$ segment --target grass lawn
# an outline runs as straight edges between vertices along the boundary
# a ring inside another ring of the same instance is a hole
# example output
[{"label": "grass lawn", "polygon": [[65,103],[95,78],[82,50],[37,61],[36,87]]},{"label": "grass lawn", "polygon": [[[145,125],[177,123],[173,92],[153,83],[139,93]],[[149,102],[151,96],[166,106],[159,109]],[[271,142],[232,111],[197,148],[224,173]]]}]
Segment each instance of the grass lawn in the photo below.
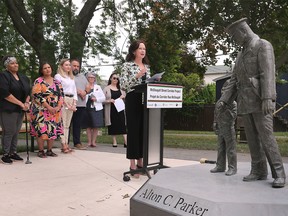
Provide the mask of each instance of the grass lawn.
[{"label": "grass lawn", "polygon": [[[188,149],[209,150],[217,150],[217,137],[214,132],[198,131],[178,131],[164,130],[164,146],[167,147]],[[275,136],[282,156],[288,157],[288,132],[275,132]],[[106,134],[108,130],[102,129],[102,135],[97,137],[97,143],[103,143],[107,144],[112,143],[112,137]],[[237,142],[237,152],[248,153],[249,151],[247,143],[241,143]],[[124,143],[123,136],[119,135],[117,137],[117,141],[120,145]],[[82,141],[87,144],[87,138],[84,133],[82,136]],[[20,139],[25,139],[25,134],[19,134]],[[37,145],[35,141],[35,146],[37,149]]]}]

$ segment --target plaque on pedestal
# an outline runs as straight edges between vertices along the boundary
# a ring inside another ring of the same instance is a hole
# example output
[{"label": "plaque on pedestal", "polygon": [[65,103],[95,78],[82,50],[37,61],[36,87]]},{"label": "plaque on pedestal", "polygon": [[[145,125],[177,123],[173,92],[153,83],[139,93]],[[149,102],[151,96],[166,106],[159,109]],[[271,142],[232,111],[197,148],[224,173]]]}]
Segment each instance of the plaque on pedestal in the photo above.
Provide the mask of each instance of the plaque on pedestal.
[{"label": "plaque on pedestal", "polygon": [[[225,173],[210,173],[210,169],[215,166],[211,164],[203,164],[179,167],[160,170],[155,176],[147,181],[134,195],[130,200],[130,216],[149,216],[153,215],[162,216],[176,215],[210,216],[269,216],[275,215],[280,216],[288,216],[288,188],[286,187],[279,189],[272,188],[272,184],[273,179],[269,179],[260,181],[248,182],[242,181],[243,176],[247,175],[250,171],[250,163],[243,163],[238,163],[238,174],[231,176],[226,176]],[[288,165],[284,164],[287,170]]]}]

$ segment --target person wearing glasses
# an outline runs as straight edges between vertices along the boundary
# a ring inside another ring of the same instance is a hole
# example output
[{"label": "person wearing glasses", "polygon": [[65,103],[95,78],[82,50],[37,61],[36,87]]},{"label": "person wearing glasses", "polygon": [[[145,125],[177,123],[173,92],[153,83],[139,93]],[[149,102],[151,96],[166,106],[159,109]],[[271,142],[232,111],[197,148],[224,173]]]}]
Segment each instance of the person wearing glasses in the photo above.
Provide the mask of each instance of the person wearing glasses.
[{"label": "person wearing glasses", "polygon": [[64,135],[61,135],[62,153],[67,153],[72,152],[72,150],[69,146],[69,129],[71,121],[73,114],[76,110],[76,102],[78,98],[77,95],[77,91],[74,79],[74,76],[72,72],[70,61],[69,59],[62,59],[59,64],[57,72],[56,76],[55,74],[55,79],[61,82],[63,88],[64,94],[64,105],[62,109],[62,116],[64,131]]},{"label": "person wearing glasses", "polygon": [[[142,83],[146,79],[150,78],[150,69],[149,62],[148,58],[146,54],[146,46],[144,40],[137,40],[133,41],[129,47],[128,53],[126,57],[126,61],[123,65],[121,69],[120,80],[120,85],[122,89],[126,91],[125,106],[127,125],[127,149],[126,156],[130,161],[130,170],[134,170],[139,169],[143,167],[143,117],[144,107],[142,103],[142,93],[135,93],[133,87]],[[139,178],[139,174],[133,174],[134,178]]]},{"label": "person wearing glasses", "polygon": [[86,97],[86,115],[84,118],[83,124],[83,128],[86,128],[88,143],[88,147],[96,147],[97,136],[98,134],[98,129],[104,126],[103,110],[103,106],[102,104],[105,100],[106,99],[104,94],[100,86],[96,84],[96,74],[91,72],[90,71],[87,75],[88,83],[88,88],[85,89],[90,89],[87,94]]},{"label": "person wearing glasses", "polygon": [[125,111],[123,110],[119,112],[117,110],[114,104],[116,99],[120,98],[121,100],[125,100],[126,93],[122,90],[120,88],[119,78],[117,74],[115,72],[110,75],[108,82],[108,84],[103,90],[106,97],[104,109],[105,115],[105,126],[108,126],[108,135],[112,135],[113,142],[112,146],[117,148],[117,144],[116,135],[121,135],[122,133],[124,140],[124,147],[127,147],[127,135],[126,128]]}]

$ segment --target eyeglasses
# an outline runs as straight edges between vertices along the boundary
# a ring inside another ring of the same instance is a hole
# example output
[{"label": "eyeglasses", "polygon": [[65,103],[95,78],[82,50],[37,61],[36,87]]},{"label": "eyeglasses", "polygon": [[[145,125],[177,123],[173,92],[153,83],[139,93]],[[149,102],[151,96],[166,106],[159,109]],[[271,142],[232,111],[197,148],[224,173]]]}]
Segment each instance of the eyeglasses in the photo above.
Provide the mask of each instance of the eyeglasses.
[{"label": "eyeglasses", "polygon": [[119,78],[117,77],[112,77],[113,80],[119,80]]},{"label": "eyeglasses", "polygon": [[90,78],[96,78],[94,77],[87,77]]}]

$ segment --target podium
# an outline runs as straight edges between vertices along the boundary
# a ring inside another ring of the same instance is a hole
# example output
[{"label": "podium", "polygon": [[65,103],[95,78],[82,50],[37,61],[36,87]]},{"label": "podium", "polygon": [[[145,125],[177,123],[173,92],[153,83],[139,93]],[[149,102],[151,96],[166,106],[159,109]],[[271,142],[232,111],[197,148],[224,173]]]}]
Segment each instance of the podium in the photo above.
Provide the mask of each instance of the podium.
[{"label": "podium", "polygon": [[[143,83],[134,87],[136,93],[142,94],[142,104],[144,109],[143,116],[143,167],[135,170],[131,170],[123,173],[123,180],[128,182],[131,178],[127,174],[146,173],[149,178],[151,178],[149,171],[153,170],[155,174],[159,169],[163,168],[167,168],[167,166],[163,165],[163,133],[164,129],[163,122],[163,115],[162,108],[182,108],[182,97],[183,87],[175,84],[160,82],[154,82],[152,83]],[[128,134],[129,137],[129,131]]]}]

